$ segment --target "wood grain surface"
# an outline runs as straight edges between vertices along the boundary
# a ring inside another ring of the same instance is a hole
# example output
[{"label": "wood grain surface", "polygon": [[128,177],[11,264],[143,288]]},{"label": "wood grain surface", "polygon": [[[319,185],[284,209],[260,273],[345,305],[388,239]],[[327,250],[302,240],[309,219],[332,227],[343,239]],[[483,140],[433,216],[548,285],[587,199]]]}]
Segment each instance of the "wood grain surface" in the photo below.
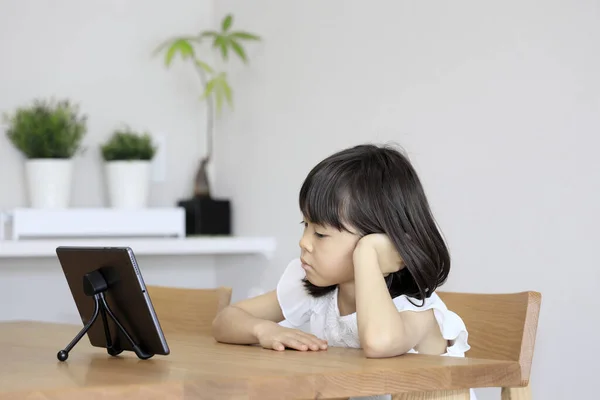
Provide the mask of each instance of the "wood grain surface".
[{"label": "wood grain surface", "polygon": [[479,387],[504,387],[519,386],[521,382],[521,367],[518,361],[415,355],[408,355],[386,359],[367,359],[359,349],[330,348],[324,352],[273,351],[254,346],[221,345],[206,335],[175,334],[166,336],[172,351],[169,356],[158,356],[146,361],[138,360],[133,353],[126,352],[115,358],[107,355],[105,349],[93,348],[85,336],[71,353],[67,362],[61,363],[56,358],[57,351],[63,348],[79,330],[81,326],[36,322],[0,322],[0,344],[3,352],[0,364],[0,399],[110,399],[114,398],[145,399],[320,399],[391,393],[405,393],[442,390],[455,390]]}]

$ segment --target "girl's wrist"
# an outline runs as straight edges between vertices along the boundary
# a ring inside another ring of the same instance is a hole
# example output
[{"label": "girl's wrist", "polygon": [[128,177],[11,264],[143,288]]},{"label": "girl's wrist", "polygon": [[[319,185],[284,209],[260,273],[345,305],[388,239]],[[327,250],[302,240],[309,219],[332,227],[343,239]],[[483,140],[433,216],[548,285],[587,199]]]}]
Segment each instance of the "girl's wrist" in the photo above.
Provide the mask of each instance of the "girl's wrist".
[{"label": "girl's wrist", "polygon": [[353,254],[353,259],[355,267],[359,264],[370,263],[375,264],[384,275],[396,272],[402,268],[403,264],[402,259],[394,247],[389,237],[383,234],[372,234],[364,237],[358,241]]},{"label": "girl's wrist", "polygon": [[364,269],[364,265],[376,265],[379,269],[378,257],[376,249],[372,246],[366,243],[359,243],[355,249],[353,253],[353,263],[355,269],[360,268]]},{"label": "girl's wrist", "polygon": [[254,325],[252,331],[253,334],[256,339],[259,340],[264,331],[267,330],[277,323],[267,320],[258,320]]}]

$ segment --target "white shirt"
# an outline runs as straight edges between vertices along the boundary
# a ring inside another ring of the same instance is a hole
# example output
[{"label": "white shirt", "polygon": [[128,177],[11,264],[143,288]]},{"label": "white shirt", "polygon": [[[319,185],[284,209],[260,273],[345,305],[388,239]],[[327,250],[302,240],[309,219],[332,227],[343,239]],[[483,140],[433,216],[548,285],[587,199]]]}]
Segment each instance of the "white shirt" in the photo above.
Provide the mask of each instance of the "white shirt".
[{"label": "white shirt", "polygon": [[[316,298],[309,295],[303,285],[302,279],[306,276],[299,259],[294,259],[287,266],[277,285],[277,297],[285,318],[284,325],[299,329],[309,324],[308,331],[319,338],[327,341],[328,346],[339,347],[360,348],[356,313],[340,316],[337,301],[337,288],[333,291],[324,296]],[[468,333],[464,323],[458,315],[449,310],[437,294],[433,293],[421,307],[422,301],[402,295],[392,299],[399,312],[408,311],[418,312],[433,309],[434,315],[443,337],[449,343],[443,356],[463,357],[470,348],[468,344]],[[351,399],[391,399],[391,394],[381,396],[356,397]],[[418,353],[413,348],[408,353]],[[473,391],[470,399],[475,399]]]}]

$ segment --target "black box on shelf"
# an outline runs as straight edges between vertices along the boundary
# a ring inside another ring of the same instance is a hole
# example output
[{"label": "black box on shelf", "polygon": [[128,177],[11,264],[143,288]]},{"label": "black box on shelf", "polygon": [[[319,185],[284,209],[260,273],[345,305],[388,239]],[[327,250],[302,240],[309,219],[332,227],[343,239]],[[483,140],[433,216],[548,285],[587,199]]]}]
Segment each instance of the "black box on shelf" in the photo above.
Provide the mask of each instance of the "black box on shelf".
[{"label": "black box on shelf", "polygon": [[229,200],[222,199],[218,200],[207,196],[195,196],[195,197],[178,201],[178,206],[184,208],[185,212],[186,226],[186,236],[199,235],[231,235],[231,205]]}]

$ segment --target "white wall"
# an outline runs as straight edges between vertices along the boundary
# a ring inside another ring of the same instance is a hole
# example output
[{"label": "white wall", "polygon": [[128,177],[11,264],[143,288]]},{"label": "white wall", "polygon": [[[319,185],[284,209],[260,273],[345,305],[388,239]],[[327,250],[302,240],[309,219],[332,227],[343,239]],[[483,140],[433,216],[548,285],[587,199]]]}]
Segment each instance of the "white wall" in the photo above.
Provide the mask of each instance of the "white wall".
[{"label": "white wall", "polygon": [[[246,1],[223,0],[215,3],[217,16],[232,10],[241,25],[265,36],[264,44],[252,50],[251,68],[235,74],[236,112],[220,124],[218,151],[219,189],[236,200],[236,230],[243,234],[276,234],[280,243],[276,260],[264,275],[266,288],[272,288],[288,260],[298,254],[297,242],[300,234],[297,194],[303,178],[316,161],[338,149],[365,141],[397,141],[407,149],[421,174],[438,219],[450,243],[455,263],[446,290],[486,292],[541,291],[544,295],[532,376],[533,398],[554,399],[584,399],[596,392],[594,356],[600,352],[596,333],[600,330],[598,306],[599,269],[594,254],[600,238],[595,228],[600,220],[600,162],[597,156],[600,127],[600,9],[597,1],[420,1]],[[481,391],[482,399],[496,398],[497,390]]]}]

